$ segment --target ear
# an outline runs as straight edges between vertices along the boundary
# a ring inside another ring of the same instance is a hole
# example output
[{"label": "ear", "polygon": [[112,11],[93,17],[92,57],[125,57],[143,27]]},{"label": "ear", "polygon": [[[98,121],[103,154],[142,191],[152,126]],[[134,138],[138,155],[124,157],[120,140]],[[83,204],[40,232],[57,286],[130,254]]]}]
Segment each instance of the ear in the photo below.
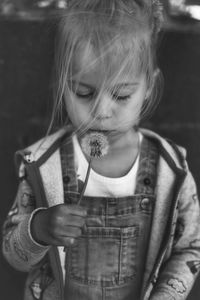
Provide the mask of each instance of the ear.
[{"label": "ear", "polygon": [[145,95],[145,99],[148,99],[152,93],[153,90],[156,82],[160,73],[160,71],[158,67],[153,73],[153,76],[151,86],[147,87],[147,90]]}]

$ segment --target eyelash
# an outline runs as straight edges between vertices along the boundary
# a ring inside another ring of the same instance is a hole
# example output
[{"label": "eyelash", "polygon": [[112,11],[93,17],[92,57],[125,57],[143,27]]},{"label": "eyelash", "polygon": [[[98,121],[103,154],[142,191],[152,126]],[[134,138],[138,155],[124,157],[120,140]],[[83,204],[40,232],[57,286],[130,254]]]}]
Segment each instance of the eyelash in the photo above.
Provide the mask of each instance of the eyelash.
[{"label": "eyelash", "polygon": [[94,94],[93,93],[89,94],[81,94],[75,93],[77,97],[90,100],[93,98],[94,98]]},{"label": "eyelash", "polygon": [[113,94],[112,97],[117,100],[120,101],[126,101],[130,99],[131,95],[124,96],[120,96]]}]

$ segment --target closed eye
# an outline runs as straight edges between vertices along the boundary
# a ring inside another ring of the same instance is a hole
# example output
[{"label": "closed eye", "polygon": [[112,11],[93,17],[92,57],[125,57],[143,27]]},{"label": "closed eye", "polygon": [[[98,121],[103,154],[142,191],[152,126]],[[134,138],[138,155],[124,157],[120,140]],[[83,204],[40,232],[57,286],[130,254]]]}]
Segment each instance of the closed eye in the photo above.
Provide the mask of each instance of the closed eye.
[{"label": "closed eye", "polygon": [[93,92],[87,93],[83,93],[75,92],[76,96],[80,98],[83,98],[88,99],[93,98],[95,93]]},{"label": "closed eye", "polygon": [[116,94],[112,94],[112,96],[115,100],[120,101],[126,101],[131,98],[131,95],[125,95],[121,96]]}]

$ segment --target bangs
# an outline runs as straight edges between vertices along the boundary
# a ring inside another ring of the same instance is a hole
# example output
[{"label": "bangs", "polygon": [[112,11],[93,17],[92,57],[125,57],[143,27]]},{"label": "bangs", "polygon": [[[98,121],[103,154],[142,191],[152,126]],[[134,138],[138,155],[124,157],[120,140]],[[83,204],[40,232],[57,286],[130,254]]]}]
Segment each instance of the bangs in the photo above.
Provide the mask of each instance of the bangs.
[{"label": "bangs", "polygon": [[[96,65],[100,66],[101,70],[105,75],[105,80],[112,81],[119,74],[132,74],[136,77],[141,75],[142,73],[146,73],[150,62],[149,60],[150,56],[150,50],[146,42],[136,37],[124,37],[122,38],[117,36],[105,45],[104,41],[98,40],[99,47],[94,47],[91,40],[85,41],[80,47],[76,47],[71,51],[73,54],[69,65],[65,72],[69,80],[74,76],[77,76],[81,78],[81,74],[83,74],[98,66]],[[90,61],[84,64],[84,58],[89,56],[91,57]],[[77,58],[76,53],[81,57],[81,63]]]}]

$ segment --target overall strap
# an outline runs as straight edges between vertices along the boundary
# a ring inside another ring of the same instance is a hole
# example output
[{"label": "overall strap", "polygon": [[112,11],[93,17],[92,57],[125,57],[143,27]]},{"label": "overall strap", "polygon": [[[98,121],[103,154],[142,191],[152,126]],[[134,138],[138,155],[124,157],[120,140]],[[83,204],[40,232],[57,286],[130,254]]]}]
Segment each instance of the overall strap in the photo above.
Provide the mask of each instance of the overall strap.
[{"label": "overall strap", "polygon": [[135,194],[149,194],[153,195],[155,192],[155,188],[157,176],[157,166],[159,154],[159,151],[157,143],[152,139],[148,138],[144,135],[143,138],[140,151],[139,166],[137,176],[137,180],[136,185]]},{"label": "overall strap", "polygon": [[65,203],[71,204],[73,203],[77,203],[79,195],[78,187],[78,183],[75,166],[74,151],[74,150],[72,138],[71,136],[67,141],[65,139],[60,148],[61,163],[63,182]]}]

